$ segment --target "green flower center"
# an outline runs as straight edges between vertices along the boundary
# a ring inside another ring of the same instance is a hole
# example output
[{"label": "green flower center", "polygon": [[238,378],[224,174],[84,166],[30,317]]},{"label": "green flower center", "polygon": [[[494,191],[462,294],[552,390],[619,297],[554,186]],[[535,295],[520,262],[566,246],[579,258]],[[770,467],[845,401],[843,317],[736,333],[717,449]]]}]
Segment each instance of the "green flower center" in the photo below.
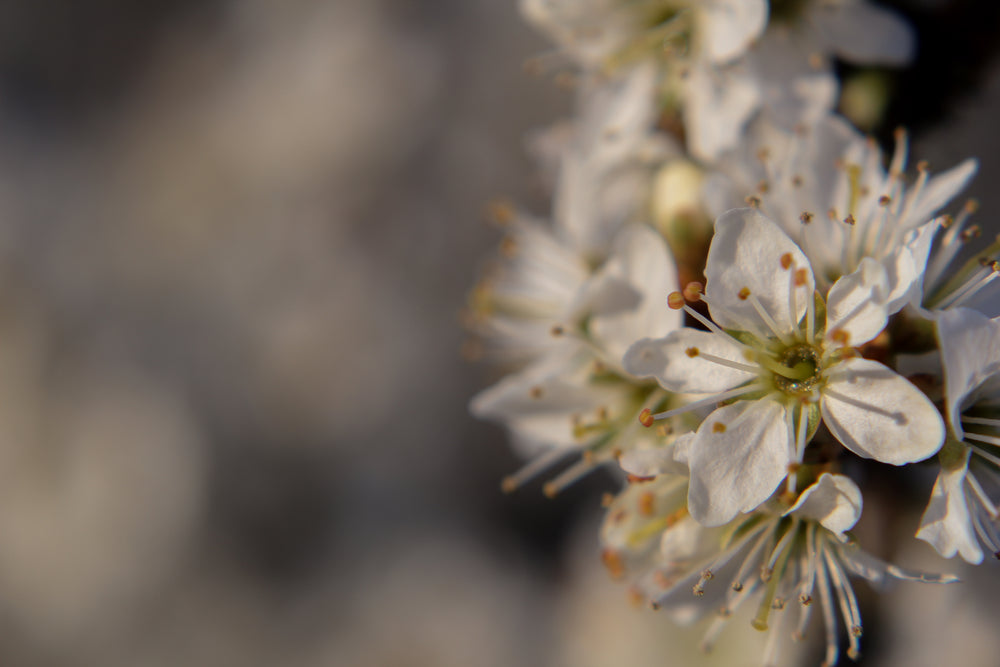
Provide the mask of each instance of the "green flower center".
[{"label": "green flower center", "polygon": [[822,379],[822,368],[820,364],[821,354],[814,346],[804,343],[787,347],[781,354],[776,364],[769,367],[773,374],[773,380],[777,389],[789,395],[798,396],[809,394],[818,387]]}]

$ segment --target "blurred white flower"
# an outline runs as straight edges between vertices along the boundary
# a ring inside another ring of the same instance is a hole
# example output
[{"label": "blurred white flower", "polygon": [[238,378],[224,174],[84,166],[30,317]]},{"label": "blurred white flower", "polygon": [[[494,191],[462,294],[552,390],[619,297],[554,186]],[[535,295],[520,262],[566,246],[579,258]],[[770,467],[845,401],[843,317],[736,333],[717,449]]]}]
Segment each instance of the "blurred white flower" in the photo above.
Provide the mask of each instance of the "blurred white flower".
[{"label": "blurred white flower", "polygon": [[791,503],[773,499],[751,515],[718,527],[705,527],[695,522],[684,510],[684,477],[667,474],[650,481],[631,484],[609,507],[602,532],[605,562],[614,576],[634,575],[635,593],[649,599],[654,608],[666,610],[677,622],[690,622],[714,611],[716,615],[702,643],[709,650],[734,613],[755,599],[757,610],[751,625],[769,634],[762,663],[770,666],[778,660],[781,637],[790,629],[793,640],[804,638],[817,596],[823,615],[827,646],[824,664],[833,665],[838,659],[838,616],[849,631],[849,658],[858,658],[862,628],[858,604],[848,576],[852,574],[880,586],[895,578],[937,583],[956,581],[953,577],[906,571],[862,552],[846,533],[856,524],[863,508],[860,489],[846,476],[823,473]]},{"label": "blurred white flower", "polygon": [[670,332],[681,325],[680,313],[662,307],[662,299],[677,288],[676,269],[662,236],[645,225],[628,225],[621,230],[609,260],[568,299],[574,306],[572,315],[539,336],[552,342],[552,350],[524,369],[509,376],[474,397],[470,408],[477,416],[499,420],[507,426],[533,462],[505,482],[508,489],[550,466],[568,453],[585,451],[587,455],[546,488],[551,493],[646,437],[634,418],[643,408],[658,409],[667,396],[652,383],[637,381],[626,373],[619,362],[629,344],[647,331]]}]

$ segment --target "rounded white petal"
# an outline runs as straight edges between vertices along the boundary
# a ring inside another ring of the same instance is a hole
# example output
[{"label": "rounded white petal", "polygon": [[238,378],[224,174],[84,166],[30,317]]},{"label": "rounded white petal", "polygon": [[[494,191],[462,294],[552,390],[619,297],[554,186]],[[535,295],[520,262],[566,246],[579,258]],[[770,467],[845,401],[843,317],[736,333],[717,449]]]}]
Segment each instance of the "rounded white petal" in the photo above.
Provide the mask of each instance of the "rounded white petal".
[{"label": "rounded white petal", "polygon": [[[706,296],[712,316],[722,327],[770,335],[771,329],[753,303],[755,299],[784,335],[796,330],[814,290],[814,280],[809,261],[796,244],[772,221],[754,208],[729,210],[716,221],[715,234],[708,255],[706,267]],[[802,285],[794,287],[794,273],[804,269],[805,279]]]},{"label": "rounded white petal", "polygon": [[923,515],[916,537],[932,545],[943,558],[951,558],[958,552],[963,559],[972,564],[977,564],[982,561],[983,553],[976,536],[966,499],[964,486],[971,449],[967,449],[959,465],[950,469],[942,468],[935,483],[929,503]]},{"label": "rounded white petal", "polygon": [[883,64],[900,65],[908,63],[913,56],[915,39],[912,29],[903,18],[888,10],[862,1],[858,2],[823,3],[818,1],[813,16],[816,25],[838,56],[850,62],[860,64]]},{"label": "rounded white petal", "polygon": [[1000,322],[988,318],[976,311],[966,308],[953,308],[940,313],[937,319],[937,333],[940,344],[942,363],[945,375],[945,393],[948,418],[952,429],[959,439],[965,436],[959,415],[971,394],[990,377],[1000,372]]},{"label": "rounded white petal", "polygon": [[623,362],[626,371],[640,378],[654,377],[664,388],[674,392],[703,394],[721,392],[754,379],[755,374],[707,360],[702,354],[708,354],[738,363],[750,365],[743,356],[742,348],[725,336],[688,328],[684,328],[673,332],[661,339],[643,339],[632,345],[625,354]]},{"label": "rounded white petal", "polygon": [[761,36],[768,19],[768,3],[764,0],[716,0],[700,4],[698,18],[700,32],[708,58],[714,62],[719,63],[732,60],[743,54],[751,44]]},{"label": "rounded white petal", "polygon": [[932,402],[910,382],[881,363],[856,357],[835,365],[822,392],[821,406],[824,422],[842,444],[857,455],[895,465],[901,465],[923,460],[937,452],[943,444],[945,433],[943,420]]},{"label": "rounded white petal", "polygon": [[829,290],[827,302],[827,332],[840,331],[847,333],[847,344],[853,346],[860,345],[874,338],[884,329],[888,321],[887,301],[889,294],[889,278],[883,265],[869,257],[864,257],[855,272],[839,278]]},{"label": "rounded white petal", "polygon": [[846,476],[823,473],[815,483],[803,491],[794,505],[783,514],[787,515],[793,513],[803,518],[815,520],[842,539],[846,539],[843,533],[853,527],[860,517],[862,509],[862,493],[854,482]]},{"label": "rounded white petal", "polygon": [[752,511],[770,497],[787,474],[790,445],[792,441],[791,421],[787,419],[785,407],[772,399],[765,398],[757,401],[742,401],[717,409],[704,420],[691,443],[688,455],[691,476],[688,498],[690,514],[700,523],[707,526],[718,526],[730,521],[739,513]]},{"label": "rounded white petal", "polygon": [[646,225],[627,225],[618,235],[612,255],[601,271],[601,275],[616,279],[632,289],[637,300],[630,308],[616,307],[615,301],[627,303],[628,300],[606,300],[591,318],[590,329],[595,339],[601,343],[610,358],[618,362],[632,343],[646,336],[663,336],[682,326],[683,312],[668,307],[665,302],[667,295],[678,289],[677,268],[662,236]]}]

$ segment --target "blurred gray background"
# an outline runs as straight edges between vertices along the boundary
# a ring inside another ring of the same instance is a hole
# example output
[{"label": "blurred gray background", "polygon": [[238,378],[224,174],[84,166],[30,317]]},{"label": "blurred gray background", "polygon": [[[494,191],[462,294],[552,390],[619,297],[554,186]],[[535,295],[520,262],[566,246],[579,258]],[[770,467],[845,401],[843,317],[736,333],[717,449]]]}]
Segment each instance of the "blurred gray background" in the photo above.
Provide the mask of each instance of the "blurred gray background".
[{"label": "blurred gray background", "polygon": [[[513,0],[294,0],[4,0],[0,2],[0,665],[304,665],[691,665],[696,638],[648,611],[632,609],[597,566],[598,498],[614,482],[600,475],[550,502],[533,486],[504,497],[498,480],[518,466],[499,429],[467,417],[467,398],[497,377],[488,367],[462,362],[458,311],[500,234],[483,222],[487,201],[502,195],[544,214],[547,197],[523,146],[525,134],[568,113],[572,97],[551,82],[524,74],[523,61],[549,46],[520,21]],[[996,13],[988,4],[915,2],[902,4],[920,26],[960,26],[911,71],[900,74],[892,118],[916,128],[915,154],[939,170],[973,154],[983,162],[974,190],[982,199],[981,225],[994,227],[998,214],[1000,70],[990,68]],[[996,612],[996,568],[982,568],[983,583],[922,598],[908,588],[866,619],[882,636],[865,638],[874,664],[918,665],[957,644],[989,664],[1000,648],[988,621]],[[712,664],[757,664],[741,629]],[[913,628],[946,627],[950,644]],[[917,544],[911,562],[928,556]]]}]

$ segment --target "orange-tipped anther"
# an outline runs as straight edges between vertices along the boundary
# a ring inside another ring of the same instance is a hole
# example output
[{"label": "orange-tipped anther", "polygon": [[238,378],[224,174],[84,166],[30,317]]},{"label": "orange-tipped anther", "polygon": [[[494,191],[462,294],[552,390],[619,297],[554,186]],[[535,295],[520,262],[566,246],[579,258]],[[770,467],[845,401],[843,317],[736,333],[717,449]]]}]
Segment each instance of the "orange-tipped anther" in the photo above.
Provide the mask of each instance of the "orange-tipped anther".
[{"label": "orange-tipped anther", "polygon": [[701,296],[704,292],[704,287],[700,282],[692,281],[685,286],[683,293],[684,298],[688,301],[693,302],[698,302],[701,298]]}]

